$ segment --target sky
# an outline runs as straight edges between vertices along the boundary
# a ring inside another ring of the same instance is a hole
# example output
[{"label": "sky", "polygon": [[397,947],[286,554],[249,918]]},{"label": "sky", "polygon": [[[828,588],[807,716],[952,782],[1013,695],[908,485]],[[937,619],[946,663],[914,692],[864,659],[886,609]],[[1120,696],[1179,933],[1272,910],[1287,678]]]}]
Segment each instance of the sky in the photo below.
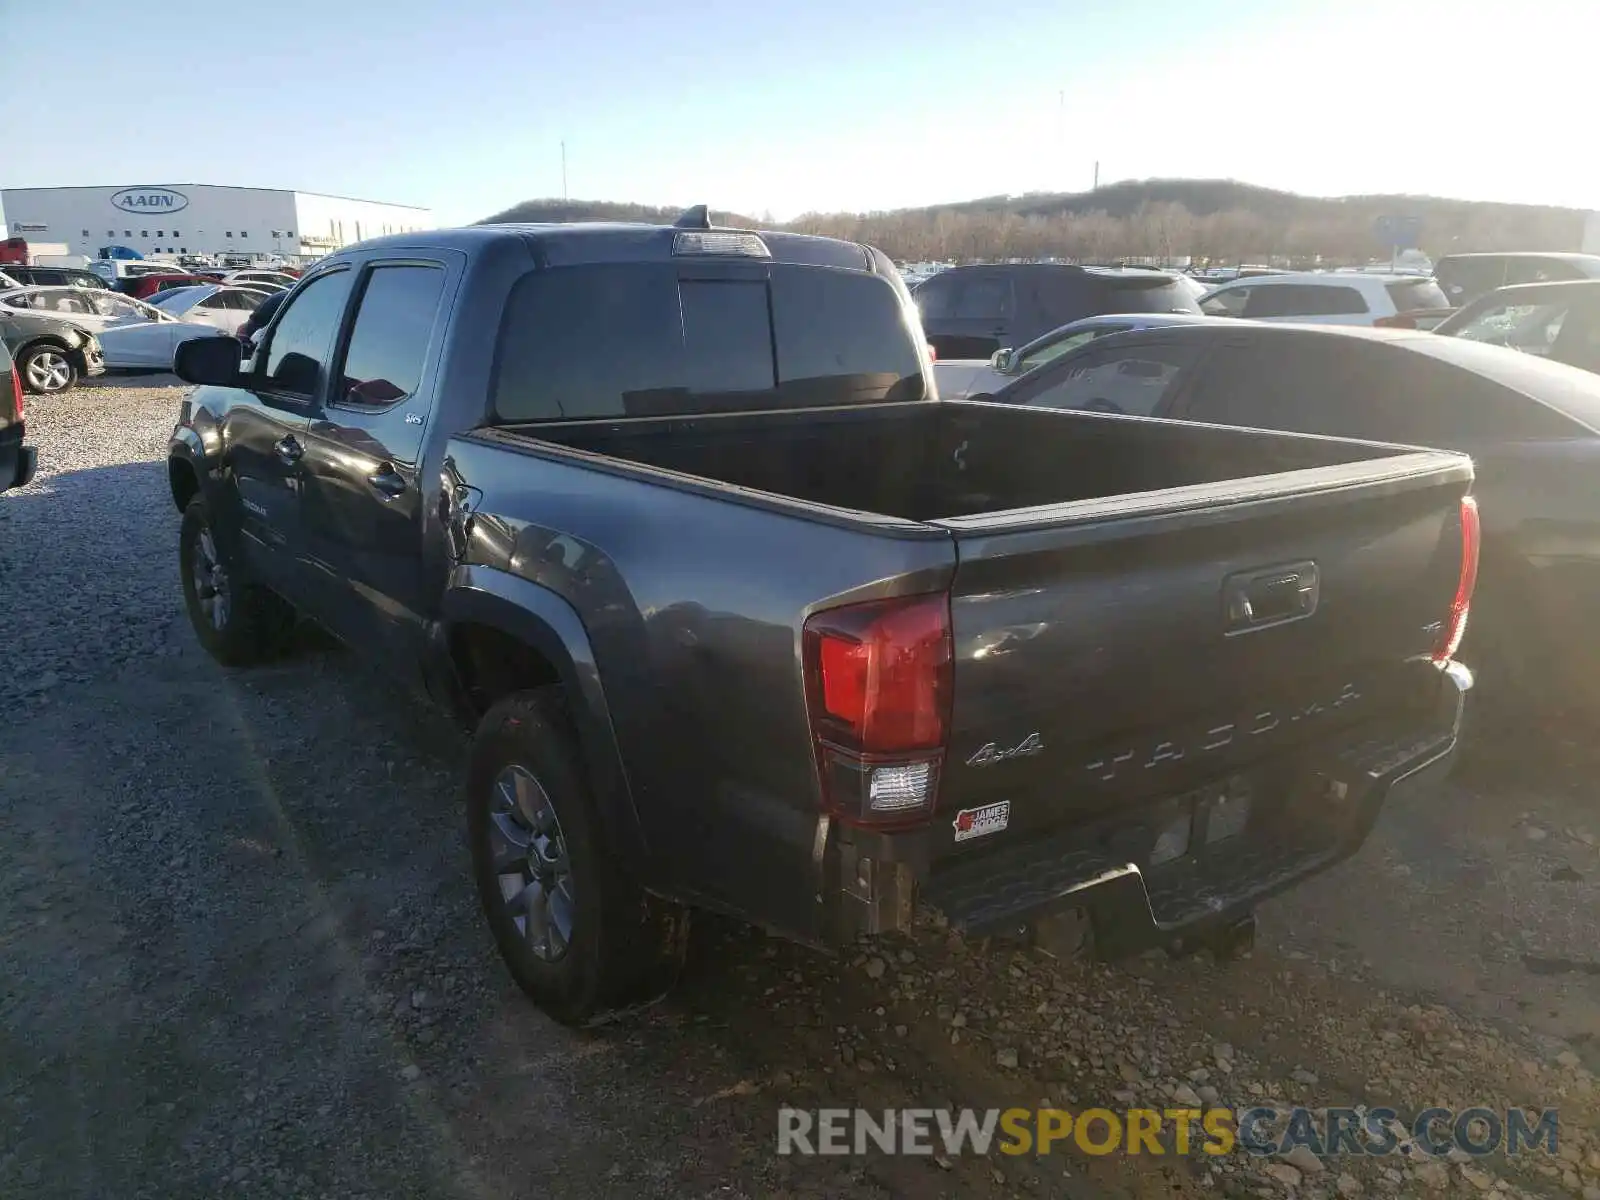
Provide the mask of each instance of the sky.
[{"label": "sky", "polygon": [[1600,12],[1590,0],[1190,0],[1013,0],[1005,5],[941,0],[815,0],[764,5],[758,0],[528,2],[328,0],[162,0],[0,0],[0,45],[55,48],[25,85],[0,89],[0,129],[8,130],[0,187],[206,183],[293,188],[431,207],[441,225],[477,221],[524,199],[563,195],[562,142],[566,147],[566,193],[577,199],[693,204],[786,220],[808,211],[879,210],[1009,193],[1088,190],[1098,161],[1101,182],[1152,177],[1225,177],[1315,195],[1397,192],[1600,208],[1600,163],[1590,136]]}]

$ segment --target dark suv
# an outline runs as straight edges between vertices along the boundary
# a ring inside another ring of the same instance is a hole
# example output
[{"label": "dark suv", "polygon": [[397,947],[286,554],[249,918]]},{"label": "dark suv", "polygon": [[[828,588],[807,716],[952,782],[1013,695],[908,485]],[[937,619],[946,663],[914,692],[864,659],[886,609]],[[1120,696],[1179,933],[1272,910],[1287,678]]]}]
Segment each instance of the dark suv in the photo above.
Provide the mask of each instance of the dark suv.
[{"label": "dark suv", "polygon": [[0,492],[25,485],[32,479],[36,468],[36,450],[24,445],[23,396],[19,373],[5,345],[0,341]]},{"label": "dark suv", "polygon": [[1600,278],[1600,255],[1556,252],[1454,253],[1438,259],[1434,269],[1435,276],[1452,306],[1459,308],[1503,286],[1596,278]]},{"label": "dark suv", "polygon": [[1201,313],[1191,290],[1176,277],[1160,271],[1038,263],[954,267],[920,284],[912,293],[921,313],[925,333],[940,359],[983,359],[1002,347],[1019,347],[1069,322],[1109,313],[1171,312]]}]

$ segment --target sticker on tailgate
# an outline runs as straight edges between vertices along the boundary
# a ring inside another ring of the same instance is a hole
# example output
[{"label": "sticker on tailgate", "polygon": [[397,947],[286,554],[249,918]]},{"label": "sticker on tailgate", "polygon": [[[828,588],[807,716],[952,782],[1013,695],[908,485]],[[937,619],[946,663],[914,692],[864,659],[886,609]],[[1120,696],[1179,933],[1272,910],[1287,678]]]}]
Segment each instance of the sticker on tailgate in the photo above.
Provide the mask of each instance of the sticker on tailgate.
[{"label": "sticker on tailgate", "polygon": [[953,822],[954,831],[954,841],[959,842],[988,835],[1005,829],[1009,822],[1010,801],[1004,801],[972,809],[958,811]]}]

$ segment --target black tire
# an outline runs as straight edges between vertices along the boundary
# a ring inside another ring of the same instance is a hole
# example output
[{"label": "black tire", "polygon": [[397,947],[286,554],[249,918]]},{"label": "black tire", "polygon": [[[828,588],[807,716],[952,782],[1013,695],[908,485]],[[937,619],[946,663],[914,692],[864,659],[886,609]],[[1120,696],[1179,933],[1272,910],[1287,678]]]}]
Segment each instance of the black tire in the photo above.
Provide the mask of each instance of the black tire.
[{"label": "black tire", "polygon": [[[58,395],[71,390],[78,381],[79,373],[71,352],[61,346],[50,343],[36,343],[26,347],[16,358],[16,369],[26,391],[38,395]],[[46,374],[51,378],[49,383],[42,382]]]},{"label": "black tire", "polygon": [[[186,608],[197,637],[209,654],[225,665],[238,668],[267,661],[283,653],[296,622],[294,609],[270,590],[249,582],[220,551],[220,545],[212,532],[208,508],[203,498],[197,496],[187,504],[180,529],[180,573]],[[211,579],[209,595],[202,593],[203,584],[196,571],[210,557],[215,569],[200,571]],[[223,608],[220,620],[213,602],[221,595]]]},{"label": "black tire", "polygon": [[[545,1011],[566,1025],[590,1024],[632,1004],[658,997],[676,980],[687,944],[687,916],[684,909],[647,896],[623,871],[605,843],[604,824],[589,791],[560,687],[513,694],[494,705],[481,721],[473,744],[467,782],[467,825],[475,879],[486,918],[500,953],[515,982]],[[554,812],[554,822],[527,819],[524,797],[516,797],[517,812],[502,811],[531,776],[533,805]],[[507,816],[531,837],[520,858],[504,832]],[[541,871],[531,867],[535,838],[548,837]],[[565,917],[566,934],[549,933]],[[508,895],[534,898],[517,905]]]}]

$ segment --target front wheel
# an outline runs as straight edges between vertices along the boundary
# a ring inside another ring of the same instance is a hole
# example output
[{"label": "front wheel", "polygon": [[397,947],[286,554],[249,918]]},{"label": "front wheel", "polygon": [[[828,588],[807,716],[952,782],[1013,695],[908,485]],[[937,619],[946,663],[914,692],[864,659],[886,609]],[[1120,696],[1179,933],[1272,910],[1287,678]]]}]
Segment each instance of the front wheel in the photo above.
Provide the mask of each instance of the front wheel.
[{"label": "front wheel", "polygon": [[67,351],[57,345],[39,344],[25,349],[16,361],[25,389],[34,394],[43,395],[58,394],[69,390],[77,383],[78,371]]},{"label": "front wheel", "polygon": [[205,501],[197,496],[186,506],[180,531],[180,572],[186,608],[197,637],[208,653],[226,666],[245,666],[268,660],[283,650],[295,623],[294,610],[274,593],[244,580],[222,554]]},{"label": "front wheel", "polygon": [[559,687],[515,694],[497,703],[482,720],[474,741],[467,783],[468,831],[475,878],[484,912],[500,953],[515,982],[550,1015],[567,1024],[585,1024],[624,1005],[660,994],[675,979],[685,948],[687,921],[682,909],[646,896],[606,848],[604,825],[587,786]]}]

